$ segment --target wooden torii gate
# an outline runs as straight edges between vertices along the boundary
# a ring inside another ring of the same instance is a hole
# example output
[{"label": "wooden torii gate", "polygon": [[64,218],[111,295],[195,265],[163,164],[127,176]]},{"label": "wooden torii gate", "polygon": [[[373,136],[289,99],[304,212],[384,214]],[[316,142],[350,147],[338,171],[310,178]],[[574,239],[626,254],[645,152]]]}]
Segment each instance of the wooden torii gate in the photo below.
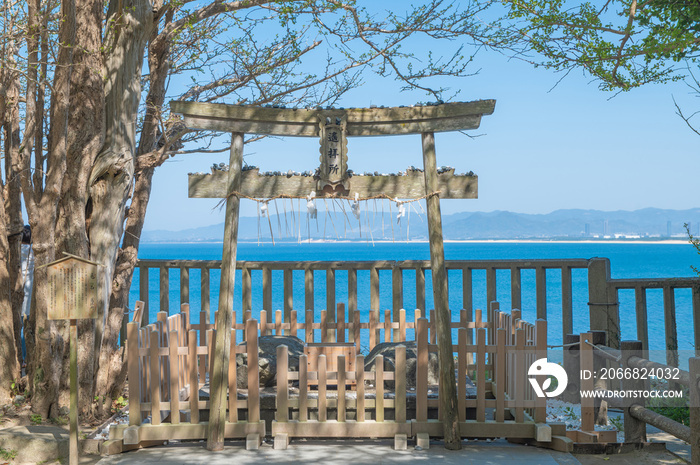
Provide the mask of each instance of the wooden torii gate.
[{"label": "wooden torii gate", "polygon": [[[437,173],[434,133],[478,128],[482,117],[493,113],[495,100],[477,101],[421,106],[382,108],[324,109],[288,109],[188,102],[171,102],[171,112],[182,115],[187,128],[232,133],[229,171],[217,171],[207,175],[193,174],[189,175],[189,196],[201,198],[226,198],[226,210],[221,279],[216,326],[220,328],[231,328],[240,197],[271,198],[281,195],[304,198],[312,192],[319,198],[333,196],[354,197],[357,192],[361,198],[384,194],[393,199],[426,198],[434,302],[439,352],[441,397],[446,444],[455,440],[451,433],[456,433],[458,439],[455,380],[447,286],[440,206],[440,198],[451,199],[477,198],[477,177],[473,175],[455,175],[453,171]],[[320,137],[320,166],[314,176],[261,176],[257,170],[242,171],[244,133],[263,135]],[[347,137],[400,135],[421,134],[424,169],[424,175],[408,170],[405,175],[353,176],[348,171]],[[211,379],[210,415],[206,446],[210,450],[223,450],[225,415],[227,402],[226,375],[230,353],[230,331],[217,331]]]}]

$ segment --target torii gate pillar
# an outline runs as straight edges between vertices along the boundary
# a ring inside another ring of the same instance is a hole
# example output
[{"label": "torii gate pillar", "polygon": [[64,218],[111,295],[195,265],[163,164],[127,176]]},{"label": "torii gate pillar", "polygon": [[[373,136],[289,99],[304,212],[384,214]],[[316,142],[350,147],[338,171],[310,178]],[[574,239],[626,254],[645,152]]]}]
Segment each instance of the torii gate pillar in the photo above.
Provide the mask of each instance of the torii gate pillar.
[{"label": "torii gate pillar", "polygon": [[[433,195],[426,198],[426,204],[429,238],[431,270],[434,304],[437,328],[444,328],[437,332],[438,357],[440,366],[439,373],[439,383],[441,394],[445,399],[452,400],[448,405],[442,404],[442,418],[458,422],[457,405],[453,402],[457,399],[455,386],[456,382],[450,328],[451,321],[448,298],[448,284],[444,258],[444,249],[440,202],[439,196]],[[438,191],[438,178],[434,134],[430,132],[422,133],[422,148],[424,167],[425,189],[428,193]],[[451,428],[444,427],[444,441],[446,449],[461,449],[458,424]]]},{"label": "torii gate pillar", "polygon": [[[211,451],[221,451],[224,447],[225,420],[227,401],[227,384],[225,375],[230,354],[231,329],[233,322],[232,312],[235,277],[239,212],[240,198],[236,195],[229,195],[226,199],[226,206],[224,242],[221,271],[221,279],[218,309],[216,320],[216,335],[214,343],[214,354],[212,372],[210,383],[210,413],[209,426],[207,434],[207,449]],[[243,133],[232,133],[228,179],[228,193],[240,192],[244,137]]]}]

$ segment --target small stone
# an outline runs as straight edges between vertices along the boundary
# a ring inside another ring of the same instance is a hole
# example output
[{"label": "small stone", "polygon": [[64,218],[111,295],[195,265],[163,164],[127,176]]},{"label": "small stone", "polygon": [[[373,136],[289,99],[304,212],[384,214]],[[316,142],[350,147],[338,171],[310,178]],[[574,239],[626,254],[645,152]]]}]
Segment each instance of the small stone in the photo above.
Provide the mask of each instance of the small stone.
[{"label": "small stone", "polygon": [[424,449],[420,446],[415,446],[415,450],[417,451],[421,451]]},{"label": "small stone", "polygon": [[68,416],[70,413],[70,408],[66,406],[63,406],[59,408],[59,416]]},{"label": "small stone", "polygon": [[15,395],[14,401],[15,403],[20,404],[24,403],[26,400],[26,398],[25,397],[21,395],[17,395],[16,397]]}]

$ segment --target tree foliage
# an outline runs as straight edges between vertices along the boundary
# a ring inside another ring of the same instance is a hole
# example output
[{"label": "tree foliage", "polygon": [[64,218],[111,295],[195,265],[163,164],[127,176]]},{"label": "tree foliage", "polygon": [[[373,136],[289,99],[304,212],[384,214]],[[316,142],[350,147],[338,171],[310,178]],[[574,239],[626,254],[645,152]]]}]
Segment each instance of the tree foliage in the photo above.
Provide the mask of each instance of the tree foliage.
[{"label": "tree foliage", "polygon": [[601,2],[569,2],[562,0],[502,0],[507,11],[497,35],[503,41],[516,49],[520,57],[537,65],[564,72],[580,68],[598,80],[601,89],[626,91],[650,83],[661,83],[682,79],[686,66],[695,64],[700,52],[700,4],[687,0],[656,1],[612,0]]}]

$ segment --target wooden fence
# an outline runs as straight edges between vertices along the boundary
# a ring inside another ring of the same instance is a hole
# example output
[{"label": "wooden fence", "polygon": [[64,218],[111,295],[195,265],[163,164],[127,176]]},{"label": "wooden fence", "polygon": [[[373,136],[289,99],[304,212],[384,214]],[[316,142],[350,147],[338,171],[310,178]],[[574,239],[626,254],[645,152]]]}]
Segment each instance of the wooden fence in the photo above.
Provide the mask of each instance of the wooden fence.
[{"label": "wooden fence", "polygon": [[[345,356],[338,356],[337,372],[326,371],[326,356],[319,357],[319,366],[316,372],[307,371],[305,355],[300,359],[298,372],[288,371],[286,346],[278,347],[276,420],[271,424],[276,447],[284,448],[292,437],[394,437],[396,448],[406,444],[406,436],[416,437],[425,447],[429,436],[441,437],[443,433],[440,409],[439,388],[433,387],[438,394],[430,397],[428,381],[428,352],[437,352],[437,346],[429,342],[428,320],[421,318],[416,321],[417,357],[416,368],[415,411],[412,419],[407,413],[406,364],[406,348],[400,345],[396,348],[394,372],[384,372],[382,356],[377,357],[375,371],[365,371],[363,356],[359,354],[355,372],[345,370]],[[494,318],[482,326],[471,323],[459,328],[459,339],[453,350],[457,355],[457,382],[459,425],[462,437],[473,438],[507,437],[533,439],[566,450],[569,443],[564,436],[553,437],[551,427],[545,423],[546,407],[545,398],[535,398],[527,381],[529,367],[536,359],[547,357],[546,320],[538,320],[535,326],[522,321],[517,310],[510,314],[495,310],[490,313]],[[327,400],[324,385],[329,378],[337,381],[338,393]],[[470,372],[475,374],[476,395],[472,398],[467,397],[467,385]],[[319,388],[317,398],[309,397],[309,380],[318,380]],[[298,394],[291,398],[287,386],[289,381],[298,382]],[[347,397],[346,383],[354,380],[357,392]],[[375,388],[371,398],[365,398],[365,382],[370,382]],[[467,344],[467,333],[476,329],[476,344]],[[394,385],[393,392],[385,399],[385,381]],[[428,420],[429,408],[438,409],[438,419]],[[385,409],[393,410],[393,420],[385,420]],[[374,408],[374,419],[367,419],[367,408]],[[328,409],[335,409],[335,420],[328,420]],[[309,419],[309,411],[316,409],[317,419]],[[494,340],[487,343],[489,333],[496,335]],[[558,433],[563,434],[559,426]]]},{"label": "wooden fence", "polygon": [[[261,396],[259,384],[258,345],[259,336],[284,333],[301,336],[306,343],[315,342],[314,332],[320,334],[320,340],[359,341],[363,332],[369,333],[370,350],[381,340],[402,343],[414,332],[416,339],[416,389],[409,393],[406,388],[405,347],[396,348],[396,372],[385,371],[380,354],[373,371],[365,371],[364,357],[356,344],[357,362],[355,371],[346,371],[344,355],[339,357],[336,371],[328,371],[326,356],[319,356],[317,371],[307,370],[306,357],[302,355],[298,371],[288,371],[286,346],[279,346],[275,413],[271,431],[278,445],[285,445],[290,437],[394,437],[399,448],[410,435],[426,441],[429,436],[441,436],[438,386],[428,388],[428,352],[436,352],[434,324],[417,312],[413,321],[406,321],[405,309],[398,312],[399,322],[393,322],[387,311],[383,322],[369,313],[369,321],[362,321],[356,309],[347,320],[343,304],[339,304],[332,323],[324,310],[318,323],[310,314],[304,322],[296,322],[296,311],[291,311],[289,323],[282,322],[282,312],[276,312],[273,323],[251,319],[248,310],[244,323],[235,323],[231,329],[231,356],[229,361],[228,412],[225,430],[225,438],[244,438],[248,447],[255,448],[266,433],[265,423],[261,418]],[[129,425],[113,427],[105,450],[109,453],[169,439],[202,439],[206,438],[209,401],[200,394],[207,391],[216,327],[208,323],[204,311],[198,324],[191,323],[189,305],[183,304],[181,313],[169,317],[164,311],[157,314],[157,321],[142,328],[137,321],[128,324]],[[558,429],[545,424],[545,399],[534,398],[526,380],[528,366],[537,358],[547,357],[546,320],[538,320],[535,326],[521,320],[519,310],[504,314],[495,302],[483,322],[480,311],[475,312],[475,321],[467,321],[465,311],[451,325],[458,330],[458,342],[452,348],[457,357],[457,387],[461,436],[525,438],[551,443],[556,447],[567,447]],[[238,389],[236,355],[246,353],[248,360],[246,371],[247,389]],[[467,386],[469,376],[475,380],[476,396],[468,399]],[[357,390],[347,399],[346,382],[353,382]],[[311,379],[319,385],[311,397],[309,386]],[[438,411],[438,420],[429,420],[429,410]],[[299,386],[292,396],[288,383],[292,381]],[[407,395],[413,398],[413,408],[407,408]],[[355,421],[345,416],[349,410],[355,412]],[[373,383],[373,392],[368,392],[365,382]],[[386,390],[384,382],[390,382],[395,389]],[[385,419],[385,411],[391,411],[393,419]],[[334,412],[334,420],[328,420],[329,409]],[[334,396],[326,397],[332,384]],[[143,305],[137,304],[136,319]],[[374,419],[365,418],[371,409]],[[317,419],[307,416],[312,409]]]}]

